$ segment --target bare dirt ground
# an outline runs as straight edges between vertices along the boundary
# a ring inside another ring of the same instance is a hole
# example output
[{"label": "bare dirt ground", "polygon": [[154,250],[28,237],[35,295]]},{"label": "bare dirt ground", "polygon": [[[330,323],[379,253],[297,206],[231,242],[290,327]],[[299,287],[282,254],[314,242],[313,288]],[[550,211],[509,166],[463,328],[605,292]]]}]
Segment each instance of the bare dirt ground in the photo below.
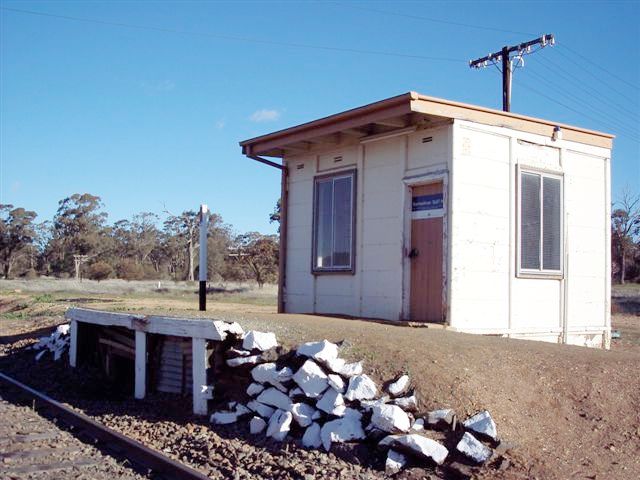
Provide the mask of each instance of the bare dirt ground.
[{"label": "bare dirt ground", "polygon": [[[478,474],[487,478],[590,479],[640,479],[640,315],[626,308],[613,316],[613,330],[619,330],[622,338],[613,341],[611,351],[457,333],[439,329],[415,328],[365,321],[306,315],[277,315],[267,301],[248,304],[230,294],[222,302],[210,302],[207,317],[240,321],[243,327],[274,331],[282,342],[289,345],[325,338],[334,341],[346,340],[345,357],[365,360],[365,370],[378,380],[387,379],[401,371],[408,371],[415,382],[423,409],[453,407],[462,418],[486,407],[494,416],[501,436],[515,445],[511,467],[499,472],[492,471]],[[198,316],[196,292],[177,295],[170,292],[118,293],[57,292],[53,288],[46,294],[9,290],[0,281],[0,343],[42,335],[38,330],[61,322],[64,310],[73,305],[108,310]]]}]

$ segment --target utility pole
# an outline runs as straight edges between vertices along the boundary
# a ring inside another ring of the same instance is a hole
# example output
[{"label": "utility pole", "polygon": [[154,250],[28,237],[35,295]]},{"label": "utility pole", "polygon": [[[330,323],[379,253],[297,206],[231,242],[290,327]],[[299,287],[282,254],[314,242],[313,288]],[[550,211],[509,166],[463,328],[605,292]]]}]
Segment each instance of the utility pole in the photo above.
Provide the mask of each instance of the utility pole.
[{"label": "utility pole", "polygon": [[500,51],[492,53],[484,57],[469,62],[470,68],[483,68],[491,64],[495,64],[500,61],[502,65],[502,70],[503,111],[510,112],[511,102],[511,91],[513,64],[511,54],[517,52],[515,56],[522,60],[523,55],[532,53],[532,47],[539,44],[541,49],[548,45],[553,46],[555,41],[553,34],[545,34],[539,38],[513,46],[504,46]]},{"label": "utility pole", "polygon": [[201,204],[200,209],[200,221],[199,232],[200,236],[199,275],[199,311],[206,311],[206,294],[207,272],[207,254],[208,212],[208,208],[206,204]]}]

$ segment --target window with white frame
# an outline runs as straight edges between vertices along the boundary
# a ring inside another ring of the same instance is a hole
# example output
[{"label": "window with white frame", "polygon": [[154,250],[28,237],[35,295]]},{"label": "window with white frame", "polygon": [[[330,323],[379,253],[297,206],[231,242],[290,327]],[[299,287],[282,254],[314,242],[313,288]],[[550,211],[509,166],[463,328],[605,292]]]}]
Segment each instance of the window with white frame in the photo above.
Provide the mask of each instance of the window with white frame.
[{"label": "window with white frame", "polygon": [[519,179],[519,269],[520,273],[545,274],[562,274],[562,213],[563,209],[562,200],[562,177],[558,175],[524,170],[520,170]]},{"label": "window with white frame", "polygon": [[313,257],[312,268],[314,272],[354,272],[354,254],[353,250],[354,240],[355,208],[355,170],[330,176],[317,177],[314,182]]}]

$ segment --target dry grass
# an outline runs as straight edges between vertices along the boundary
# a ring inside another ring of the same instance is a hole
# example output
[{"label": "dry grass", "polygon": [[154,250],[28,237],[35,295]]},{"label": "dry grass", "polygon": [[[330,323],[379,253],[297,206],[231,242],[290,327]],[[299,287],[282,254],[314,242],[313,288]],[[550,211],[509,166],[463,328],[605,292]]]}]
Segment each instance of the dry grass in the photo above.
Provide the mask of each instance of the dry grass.
[{"label": "dry grass", "polygon": [[[73,279],[40,278],[32,280],[0,280],[0,295],[4,294],[27,293],[32,294],[49,295],[53,298],[67,297],[71,294],[76,294],[80,299],[89,296],[98,296],[102,298],[115,295],[117,299],[129,298],[172,299],[180,299],[197,302],[198,288],[198,282],[150,281],[129,281],[114,279],[101,281],[87,280],[77,281]],[[226,302],[257,305],[276,305],[277,285],[268,284],[259,289],[255,282],[211,282],[208,287],[208,300],[215,302]]]}]

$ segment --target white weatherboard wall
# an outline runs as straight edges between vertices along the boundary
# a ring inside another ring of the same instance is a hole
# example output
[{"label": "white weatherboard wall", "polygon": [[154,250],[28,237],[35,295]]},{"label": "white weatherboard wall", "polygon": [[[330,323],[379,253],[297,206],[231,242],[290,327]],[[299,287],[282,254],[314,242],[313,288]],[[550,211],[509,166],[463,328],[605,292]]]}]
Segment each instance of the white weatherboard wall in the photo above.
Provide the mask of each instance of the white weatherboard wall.
[{"label": "white weatherboard wall", "polygon": [[[403,181],[406,177],[417,178],[436,167],[447,169],[449,155],[450,124],[440,127],[306,155],[298,155],[284,158],[289,170],[287,252],[286,275],[286,311],[290,313],[324,313],[398,320],[406,316],[404,305],[403,286],[407,263],[404,259],[406,207],[409,189]],[[355,274],[341,274],[311,275],[313,196],[313,180],[315,176],[357,168],[356,181],[356,223]],[[424,137],[433,137],[428,143],[423,143]]]},{"label": "white weatherboard wall", "polygon": [[[457,120],[439,127],[370,142],[285,158],[289,171],[289,187],[285,308],[288,313],[336,314],[395,320],[408,319],[410,262],[404,254],[410,237],[410,185],[432,182],[435,174],[444,178],[445,209],[444,269],[446,320],[450,328],[455,330],[592,346],[608,346],[610,337],[610,273],[609,258],[610,150],[466,121]],[[565,251],[565,275],[561,278],[523,278],[517,274],[517,169],[526,168],[558,173],[563,176]],[[315,176],[356,168],[356,241],[355,274],[311,275],[313,204],[313,180]]]},{"label": "white weatherboard wall", "polygon": [[[608,257],[609,150],[561,140],[554,142],[545,137],[463,121],[455,121],[455,139],[452,174],[452,198],[453,210],[451,248],[452,262],[450,324],[453,329],[476,333],[506,334],[513,337],[570,343],[591,346],[608,346],[610,337]],[[517,274],[517,183],[518,167],[562,174],[564,187],[565,271],[563,278],[526,278]]]}]

